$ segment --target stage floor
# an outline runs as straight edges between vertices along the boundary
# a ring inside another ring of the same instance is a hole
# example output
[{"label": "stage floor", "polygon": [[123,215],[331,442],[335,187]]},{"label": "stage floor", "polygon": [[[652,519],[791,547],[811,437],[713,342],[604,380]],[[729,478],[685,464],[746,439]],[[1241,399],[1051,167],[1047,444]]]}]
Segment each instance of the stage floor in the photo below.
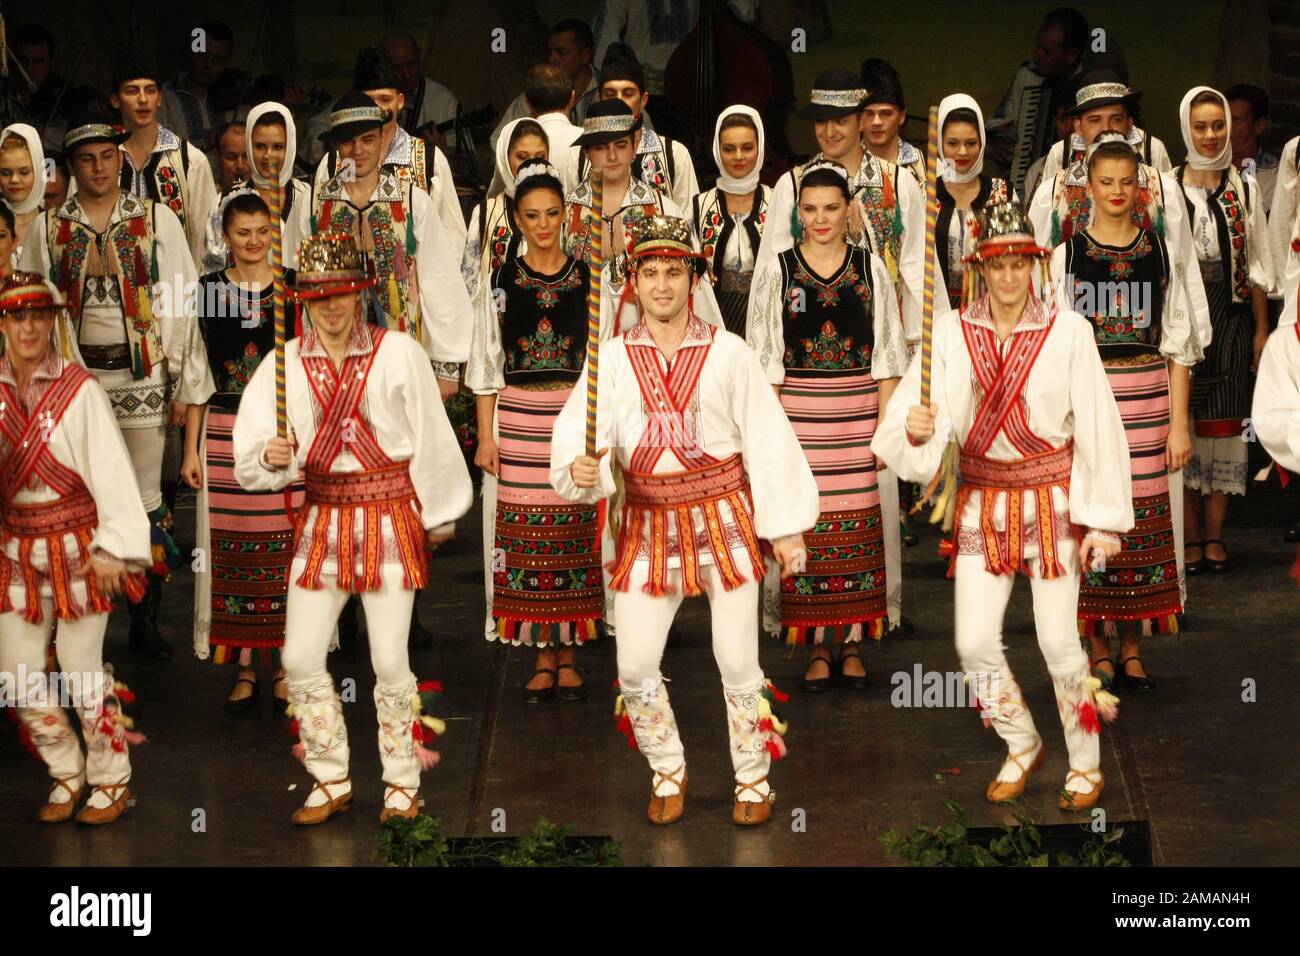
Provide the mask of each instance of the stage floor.
[{"label": "stage floor", "polygon": [[[461,521],[459,538],[439,551],[419,607],[436,645],[412,658],[419,679],[439,678],[447,688],[440,713],[448,722],[441,765],[423,778],[424,811],[440,817],[447,836],[527,832],[540,817],[619,840],[628,865],[878,865],[896,863],[878,843],[885,830],[946,821],[948,799],[962,803],[973,826],[1010,820],[1013,811],[986,803],[983,792],[1004,756],[998,740],[968,707],[894,707],[891,674],[958,669],[952,642],[952,598],[931,530],[905,556],[904,611],[916,632],[866,647],[870,690],[807,696],[797,690],[807,651],[762,639],[762,662],[768,676],[793,696],[782,712],[790,722],[789,757],[774,766],[775,814],[769,826],[750,831],[730,824],[732,789],[720,683],[710,649],[705,599],[685,603],[664,666],[689,760],[691,784],[684,821],[661,829],[644,819],[651,772],[613,726],[614,648],[596,643],[579,653],[592,690],[584,704],[524,705],[519,688],[531,675],[532,651],[485,643],[478,510]],[[1227,540],[1234,566],[1230,575],[1192,578],[1186,633],[1148,640],[1144,657],[1160,688],[1152,695],[1123,694],[1120,721],[1103,729],[1104,807],[1110,821],[1149,820],[1157,865],[1296,864],[1300,853],[1294,798],[1299,670],[1300,587],[1286,574],[1296,554],[1279,533],[1296,512],[1296,498],[1253,489],[1246,501],[1234,500]],[[44,768],[21,750],[13,725],[0,735],[0,840],[6,865],[376,865],[377,817],[382,799],[372,698],[373,678],[364,642],[330,658],[335,680],[356,679],[356,702],[345,705],[352,746],[353,809],[318,828],[293,828],[288,816],[306,795],[311,780],[291,754],[288,721],[271,710],[269,672],[262,668],[258,709],[234,718],[221,710],[233,673],[190,654],[193,578],[186,566],[164,588],[163,622],[178,656],[163,664],[134,661],[127,653],[125,612],[114,614],[104,654],[138,696],[132,711],[151,742],[133,750],[135,807],[116,825],[98,829],[39,825],[34,815],[46,789]],[[1009,657],[1047,745],[1047,763],[1030,784],[1022,805],[1040,823],[1068,822],[1055,803],[1068,766],[1051,686],[1033,635],[1028,585],[1017,582],[1005,630]],[[194,519],[192,498],[177,505],[179,539],[188,550]],[[1245,681],[1254,681],[1256,702],[1242,702]]]}]

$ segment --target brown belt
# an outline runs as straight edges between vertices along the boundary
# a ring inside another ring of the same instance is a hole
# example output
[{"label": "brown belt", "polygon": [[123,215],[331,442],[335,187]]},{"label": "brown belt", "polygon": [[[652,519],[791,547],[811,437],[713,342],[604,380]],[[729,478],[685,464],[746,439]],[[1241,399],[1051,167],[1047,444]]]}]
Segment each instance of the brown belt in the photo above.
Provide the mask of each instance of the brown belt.
[{"label": "brown belt", "polygon": [[132,364],[129,347],[124,343],[109,345],[78,345],[86,367],[91,369],[106,370],[116,370],[130,368]]}]

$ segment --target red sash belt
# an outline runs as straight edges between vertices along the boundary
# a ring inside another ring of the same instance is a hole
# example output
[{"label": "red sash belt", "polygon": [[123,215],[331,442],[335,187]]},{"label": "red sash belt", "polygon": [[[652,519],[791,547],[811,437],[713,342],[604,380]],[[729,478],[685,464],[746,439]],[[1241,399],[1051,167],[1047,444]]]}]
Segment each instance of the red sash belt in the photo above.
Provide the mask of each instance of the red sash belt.
[{"label": "red sash belt", "polygon": [[409,462],[399,462],[389,467],[353,473],[316,472],[310,469],[305,470],[306,501],[315,504],[362,506],[411,500],[416,498],[416,493],[409,476]]},{"label": "red sash belt", "polygon": [[[384,556],[383,517],[390,518],[398,555],[404,571],[403,588],[424,588],[428,578],[428,565],[418,499],[409,475],[409,462],[400,462],[388,466],[351,473],[334,473],[305,469],[306,505],[300,512],[294,540],[298,545],[309,521],[313,524],[311,546],[305,555],[306,565],[296,584],[308,590],[320,590],[322,565],[330,555],[329,532],[333,524],[336,538],[336,583],[340,589],[355,592],[380,590],[383,586],[381,572]],[[356,530],[359,525],[364,529],[359,554],[357,545]]]},{"label": "red sash belt", "polygon": [[[740,455],[734,455],[724,460],[675,473],[659,474],[624,471],[625,503],[615,562],[610,565],[612,589],[626,591],[645,530],[650,530],[650,567],[644,592],[656,596],[674,592],[668,584],[669,514],[675,515],[676,536],[680,550],[683,590],[689,596],[705,593],[695,532],[696,514],[702,515],[708,547],[725,589],[731,591],[747,582],[732,555],[728,532],[740,537],[749,556],[754,580],[761,580],[765,571],[753,522],[749,487]],[[726,500],[732,516],[724,515],[718,504]]]},{"label": "red sash belt", "polygon": [[[99,592],[94,574],[81,575],[87,589],[88,603],[84,608],[73,597],[74,563],[68,552],[66,536],[71,535],[77,544],[76,564],[84,562],[90,554],[93,535],[98,525],[97,505],[84,485],[77,493],[52,501],[36,504],[8,503],[0,521],[6,536],[18,539],[19,552],[16,564],[5,557],[0,557],[0,612],[15,611],[9,595],[9,587],[16,567],[25,590],[24,618],[34,624],[43,620],[40,590],[41,576],[32,564],[33,547],[42,540],[46,545],[48,572],[56,617],[61,620],[76,620],[88,613],[110,612],[114,606],[111,598]],[[144,585],[140,575],[128,577],[127,592],[133,601],[143,596]]]},{"label": "red sash belt", "polygon": [[[981,490],[980,528],[987,569],[992,574],[1029,573],[1025,557],[1024,499],[1027,494],[1035,500],[1035,520],[1041,565],[1041,577],[1049,579],[1064,575],[1065,571],[1060,562],[1055,526],[1055,509],[1051,490],[1058,487],[1068,494],[1073,457],[1073,446],[1071,441],[1059,448],[1009,461],[999,461],[962,452],[960,456],[961,485],[955,505],[959,526],[968,497],[976,489]],[[1002,495],[1006,495],[1006,531],[998,532],[994,525],[995,506]]]}]

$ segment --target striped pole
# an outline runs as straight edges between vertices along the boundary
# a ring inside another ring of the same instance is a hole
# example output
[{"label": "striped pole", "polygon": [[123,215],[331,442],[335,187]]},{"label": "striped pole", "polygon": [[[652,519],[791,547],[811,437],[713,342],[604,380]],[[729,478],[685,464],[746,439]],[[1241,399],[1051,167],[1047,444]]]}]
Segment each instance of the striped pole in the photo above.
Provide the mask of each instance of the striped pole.
[{"label": "striped pole", "polygon": [[601,171],[592,168],[592,209],[589,227],[590,254],[589,258],[590,278],[588,289],[587,386],[585,453],[592,458],[596,455],[597,401],[597,389],[599,369],[600,322],[602,290],[603,252],[603,192]]},{"label": "striped pole", "polygon": [[270,172],[272,186],[269,207],[272,230],[271,248],[274,283],[274,349],[277,435],[288,438],[285,360],[285,344],[286,336],[284,299],[285,295],[281,219],[281,192],[279,180],[279,164],[272,158]]},{"label": "striped pole", "polygon": [[923,321],[921,345],[921,367],[920,404],[928,407],[931,403],[931,368],[934,313],[936,238],[938,205],[937,194],[938,138],[938,106],[931,106],[929,116],[926,174],[926,225],[923,300]]}]

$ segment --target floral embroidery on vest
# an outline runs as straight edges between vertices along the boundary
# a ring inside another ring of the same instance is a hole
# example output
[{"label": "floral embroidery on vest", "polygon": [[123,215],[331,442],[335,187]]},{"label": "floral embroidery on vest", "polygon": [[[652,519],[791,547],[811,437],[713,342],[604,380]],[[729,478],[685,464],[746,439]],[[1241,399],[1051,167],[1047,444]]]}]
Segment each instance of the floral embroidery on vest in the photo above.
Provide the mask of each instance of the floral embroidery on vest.
[{"label": "floral embroidery on vest", "polygon": [[527,274],[523,269],[516,269],[515,283],[518,287],[535,291],[537,306],[542,309],[552,309],[559,301],[560,293],[576,289],[581,283],[581,278],[577,268],[569,268],[561,279],[553,282],[547,282]]},{"label": "floral embroidery on vest", "polygon": [[[513,352],[507,354],[511,371],[568,370],[576,370],[570,357],[574,337],[557,335],[549,319],[543,317],[538,324],[536,332],[529,336],[521,337],[516,341],[522,353],[517,360]],[[571,273],[576,277],[576,269]]]},{"label": "floral embroidery on vest", "polygon": [[[853,336],[840,336],[833,322],[828,320],[823,325],[818,336],[811,339],[802,339],[802,345],[808,358],[797,367],[823,370],[837,370],[869,367],[870,345],[865,345],[855,350]],[[790,366],[794,357],[791,349],[787,348],[786,365]]]}]

